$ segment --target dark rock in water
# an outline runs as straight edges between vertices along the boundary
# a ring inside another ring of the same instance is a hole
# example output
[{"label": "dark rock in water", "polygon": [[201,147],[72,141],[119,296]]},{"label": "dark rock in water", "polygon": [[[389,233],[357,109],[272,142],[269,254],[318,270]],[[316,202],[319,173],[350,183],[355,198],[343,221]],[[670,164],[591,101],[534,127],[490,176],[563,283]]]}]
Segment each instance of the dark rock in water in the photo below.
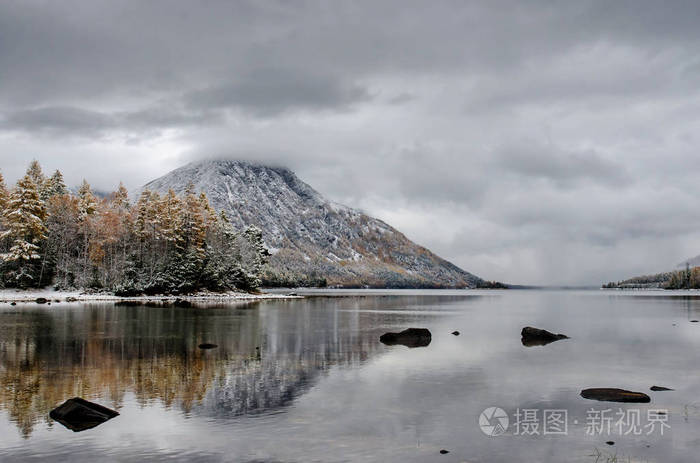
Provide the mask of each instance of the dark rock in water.
[{"label": "dark rock in water", "polygon": [[700,321],[698,320],[690,320],[691,323],[697,323]]},{"label": "dark rock in water", "polygon": [[521,341],[523,345],[527,347],[538,346],[543,346],[556,341],[564,339],[569,339],[568,336],[561,334],[555,334],[546,330],[529,327],[524,327],[521,332]]},{"label": "dark rock in water", "polygon": [[76,302],[79,300],[75,297],[69,296],[70,297],[66,297],[66,302]]},{"label": "dark rock in water", "polygon": [[659,386],[657,386],[655,385],[650,388],[651,391],[672,391],[675,390],[670,388]]},{"label": "dark rock in water", "polygon": [[16,306],[17,305],[16,302],[11,302],[10,305],[12,306]]},{"label": "dark rock in water", "polygon": [[443,449],[439,451],[439,453],[445,455],[443,454],[447,454],[450,452],[447,450]]},{"label": "dark rock in water", "polygon": [[398,333],[386,333],[380,337],[380,342],[386,345],[396,345],[398,344],[406,346],[410,348],[428,346],[431,342],[431,333],[428,329],[422,328],[410,328]]},{"label": "dark rock in water", "polygon": [[119,415],[119,413],[115,411],[94,403],[76,397],[68,400],[61,405],[50,412],[49,416],[74,432],[79,432],[93,428]]},{"label": "dark rock in water", "polygon": [[176,298],[174,302],[174,306],[180,308],[191,308],[195,306],[189,301],[184,299],[178,298]]},{"label": "dark rock in water", "polygon": [[198,347],[201,349],[213,349],[218,347],[218,345],[217,344],[209,343],[203,343],[198,345]]},{"label": "dark rock in water", "polygon": [[580,395],[584,398],[593,400],[614,402],[633,403],[649,403],[651,400],[649,396],[643,393],[614,388],[591,388],[582,390]]},{"label": "dark rock in water", "polygon": [[606,444],[610,446],[614,445],[616,443],[613,441],[606,441]]},{"label": "dark rock in water", "polygon": [[288,293],[287,296],[297,296],[299,295],[295,292],[290,292],[292,293]]},{"label": "dark rock in water", "polygon": [[45,304],[49,301],[45,298],[41,297],[37,298],[36,297],[35,302],[38,304]]},{"label": "dark rock in water", "polygon": [[460,332],[458,331],[453,331],[451,334],[455,336],[459,336],[460,334]]}]

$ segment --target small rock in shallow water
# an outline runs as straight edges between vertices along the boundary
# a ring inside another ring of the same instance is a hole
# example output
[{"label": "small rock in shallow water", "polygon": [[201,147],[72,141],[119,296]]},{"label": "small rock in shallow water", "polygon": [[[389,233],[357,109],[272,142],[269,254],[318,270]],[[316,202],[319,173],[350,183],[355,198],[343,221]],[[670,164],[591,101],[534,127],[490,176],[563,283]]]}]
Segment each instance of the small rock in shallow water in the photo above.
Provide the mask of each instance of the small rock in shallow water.
[{"label": "small rock in shallow water", "polygon": [[670,388],[659,386],[657,386],[655,385],[650,388],[651,391],[672,391],[675,390]]},{"label": "small rock in shallow water", "polygon": [[582,390],[580,394],[583,398],[594,400],[614,402],[633,403],[649,403],[651,400],[649,396],[643,393],[614,388],[591,388]]},{"label": "small rock in shallow water", "polygon": [[36,297],[35,302],[38,304],[45,304],[49,301],[45,298],[41,297],[37,298]]},{"label": "small rock in shallow water", "polygon": [[443,454],[447,454],[450,452],[447,450],[443,449],[438,453]]},{"label": "small rock in shallow water", "polygon": [[698,320],[690,320],[691,323],[697,323],[700,321]]},{"label": "small rock in shallow water", "polygon": [[460,332],[458,331],[453,331],[451,334],[455,336],[459,336],[460,334]]},{"label": "small rock in shallow water", "polygon": [[614,445],[616,443],[613,441],[607,441],[606,444],[610,446]]},{"label": "small rock in shallow water", "polygon": [[211,343],[203,343],[198,345],[198,347],[201,349],[210,349],[217,348],[218,346],[218,345]]},{"label": "small rock in shallow water", "polygon": [[427,347],[431,342],[431,333],[428,329],[422,328],[410,328],[398,333],[386,333],[380,337],[380,342],[386,345],[396,345],[398,344],[406,346],[410,348],[421,347]]},{"label": "small rock in shallow water", "polygon": [[183,299],[179,298],[176,298],[174,302],[174,306],[180,308],[190,308],[194,307],[193,303],[188,300]]},{"label": "small rock in shallow water", "polygon": [[556,341],[564,339],[568,339],[568,336],[561,334],[555,334],[546,330],[529,327],[524,327],[521,332],[521,341],[523,345],[527,347],[538,346],[543,346]]},{"label": "small rock in shallow water", "polygon": [[10,305],[12,306],[16,306],[17,305],[16,302],[11,302]]},{"label": "small rock in shallow water", "polygon": [[119,413],[95,403],[90,402],[78,397],[67,400],[61,405],[50,412],[49,416],[74,432],[78,432],[93,428],[119,415]]}]

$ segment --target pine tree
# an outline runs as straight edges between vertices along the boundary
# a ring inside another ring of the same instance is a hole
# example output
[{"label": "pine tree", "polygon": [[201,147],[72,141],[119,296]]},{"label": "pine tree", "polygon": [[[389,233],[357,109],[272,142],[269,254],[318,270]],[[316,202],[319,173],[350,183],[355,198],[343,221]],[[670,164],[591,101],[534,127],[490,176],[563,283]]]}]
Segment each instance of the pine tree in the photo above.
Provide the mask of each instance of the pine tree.
[{"label": "pine tree", "polygon": [[48,273],[55,273],[55,284],[60,288],[67,289],[76,287],[76,278],[82,265],[79,259],[80,239],[80,231],[78,217],[78,200],[74,195],[65,194],[52,196],[47,204],[48,214],[47,226],[49,231],[49,236],[46,248]]},{"label": "pine tree", "polygon": [[43,185],[45,181],[45,177],[41,167],[37,160],[32,160],[28,168],[26,173],[39,189]]},{"label": "pine tree", "polygon": [[218,219],[217,213],[211,205],[208,198],[204,192],[200,192],[199,199],[201,209],[205,220],[205,224],[206,228],[215,226]]},{"label": "pine tree", "polygon": [[149,215],[151,198],[153,194],[150,190],[147,189],[142,191],[136,204],[135,209],[134,232],[142,243],[145,241],[149,233],[150,216]]},{"label": "pine tree", "polygon": [[249,226],[243,233],[244,244],[243,245],[244,251],[242,254],[242,263],[244,271],[246,275],[245,287],[242,289],[254,289],[258,287],[262,284],[261,277],[264,265],[268,262],[270,254],[264,244],[262,232],[257,226]]},{"label": "pine tree", "polygon": [[[0,172],[0,236],[5,231],[5,227],[4,220],[5,212],[7,205],[9,193],[8,192],[5,183],[4,178]],[[5,240],[0,239],[0,254],[6,251],[3,241]]]},{"label": "pine tree", "polygon": [[[64,204],[57,204],[63,202],[59,199],[67,195],[68,190],[64,182],[62,173],[57,169],[51,177],[45,178],[39,188],[40,198],[45,202],[49,218],[46,226],[49,230],[49,234],[43,254],[42,259],[41,275],[51,280],[53,277],[57,268],[59,248],[65,246],[60,240],[56,238],[56,233],[51,231],[51,225],[63,224],[63,221],[59,218],[54,219],[53,215],[59,212]],[[32,177],[37,181],[41,181],[43,177],[40,166],[34,162],[30,166],[28,173]]]},{"label": "pine tree", "polygon": [[78,192],[79,204],[79,219],[84,220],[88,217],[95,213],[97,209],[97,202],[96,198],[92,192],[91,187],[87,181],[83,179],[83,182]]},{"label": "pine tree", "polygon": [[80,253],[82,257],[83,266],[82,271],[82,283],[86,285],[94,283],[90,270],[90,242],[94,228],[92,221],[93,216],[97,210],[97,201],[88,182],[84,180],[78,192],[78,217],[79,227],[82,239],[82,248]]},{"label": "pine tree", "polygon": [[129,193],[121,181],[117,190],[113,193],[110,205],[117,215],[118,219],[118,229],[119,243],[121,254],[122,265],[126,265],[130,236],[133,225],[131,210],[131,206],[129,202]]},{"label": "pine tree", "polygon": [[9,197],[4,216],[6,229],[1,236],[10,240],[11,246],[8,253],[2,254],[2,260],[9,264],[14,282],[18,287],[38,286],[42,283],[39,264],[41,257],[40,252],[41,246],[47,237],[46,219],[47,215],[45,203],[41,200],[37,186],[28,173],[21,179],[17,183]]},{"label": "pine tree", "polygon": [[47,178],[44,182],[43,195],[45,200],[55,196],[67,194],[68,190],[64,182],[63,176],[61,172],[57,169],[51,177]]},{"label": "pine tree", "polygon": [[184,243],[184,239],[180,225],[182,213],[182,205],[174,190],[170,189],[160,200],[156,212],[158,218],[159,230],[158,239],[162,241],[163,255],[163,260],[170,261],[173,257],[173,253],[183,249]]},{"label": "pine tree", "polygon": [[0,217],[2,216],[8,201],[8,193],[2,173],[0,173]]},{"label": "pine tree", "polygon": [[117,191],[113,193],[111,203],[117,208],[127,211],[130,209],[130,205],[128,196],[128,192],[125,186],[120,181]]},{"label": "pine tree", "polygon": [[191,184],[187,187],[183,201],[183,207],[181,227],[184,244],[185,249],[192,250],[198,255],[203,256],[206,230],[205,215],[202,207],[202,203],[194,191],[193,185]]}]

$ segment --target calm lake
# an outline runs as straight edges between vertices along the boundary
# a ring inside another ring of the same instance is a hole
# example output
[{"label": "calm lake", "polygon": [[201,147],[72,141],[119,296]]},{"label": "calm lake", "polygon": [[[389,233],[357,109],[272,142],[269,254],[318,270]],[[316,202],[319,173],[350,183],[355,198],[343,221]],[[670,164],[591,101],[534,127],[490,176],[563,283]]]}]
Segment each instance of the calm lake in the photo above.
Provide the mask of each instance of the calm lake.
[{"label": "calm lake", "polygon": [[[555,291],[512,291],[378,291],[316,292],[310,298],[182,307],[81,303],[0,305],[0,461],[109,461],[374,462],[596,462],[697,462],[700,448],[700,322],[700,297],[687,292]],[[92,429],[76,433],[49,418],[49,411],[76,395],[119,411],[120,415]],[[580,397],[582,388],[616,387],[650,394],[650,404],[598,402]],[[386,346],[378,341],[381,334],[421,326],[433,332],[428,347]],[[545,346],[524,347],[519,334],[525,325],[542,328],[571,337]],[[199,343],[217,343],[218,349],[200,350]],[[651,392],[651,385],[670,387],[675,391]],[[494,436],[494,423],[500,424],[504,434]]]}]

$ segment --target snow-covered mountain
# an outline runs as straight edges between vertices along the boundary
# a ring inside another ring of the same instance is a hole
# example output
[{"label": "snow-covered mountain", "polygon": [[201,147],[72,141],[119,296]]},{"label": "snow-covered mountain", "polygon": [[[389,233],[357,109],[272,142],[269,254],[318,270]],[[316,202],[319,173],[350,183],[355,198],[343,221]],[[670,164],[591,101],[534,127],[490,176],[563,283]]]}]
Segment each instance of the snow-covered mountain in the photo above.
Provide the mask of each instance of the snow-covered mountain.
[{"label": "snow-covered mountain", "polygon": [[323,279],[330,285],[385,287],[473,287],[480,279],[407,239],[403,234],[382,221],[368,216],[358,210],[330,202],[286,168],[265,166],[243,161],[217,160],[191,163],[146,184],[143,188],[163,193],[171,189],[181,194],[191,182],[197,191],[205,192],[216,209],[225,212],[236,227],[241,229],[247,225],[255,225],[262,228],[265,242],[272,254],[270,263],[274,273],[267,278],[270,284],[314,284]]}]

